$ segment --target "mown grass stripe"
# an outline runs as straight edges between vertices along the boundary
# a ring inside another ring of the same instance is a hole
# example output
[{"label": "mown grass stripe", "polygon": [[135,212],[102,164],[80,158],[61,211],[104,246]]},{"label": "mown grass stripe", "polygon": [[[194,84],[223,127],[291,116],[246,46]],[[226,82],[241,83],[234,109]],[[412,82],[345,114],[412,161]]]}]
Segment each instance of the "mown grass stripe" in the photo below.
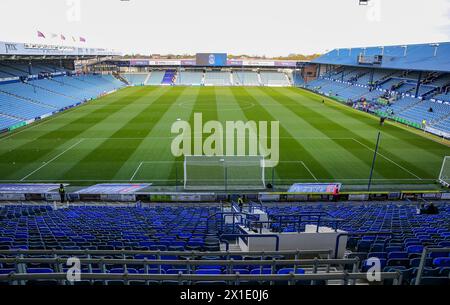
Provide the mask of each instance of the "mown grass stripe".
[{"label": "mown grass stripe", "polygon": [[106,140],[88,154],[73,167],[73,169],[64,174],[63,178],[70,179],[90,177],[92,179],[113,179],[122,166],[130,157],[143,141],[143,139],[130,140],[125,143],[119,143],[114,137],[142,136],[147,137],[148,135],[164,114],[171,107],[174,102],[183,92],[185,88],[173,88],[157,98],[152,104],[148,105],[137,113],[120,128],[111,135],[111,138]]},{"label": "mown grass stripe", "polygon": [[[210,120],[217,120],[217,104],[215,88],[213,87],[200,87],[196,98],[190,113],[189,122],[191,126],[192,130],[191,129],[192,134],[191,151],[194,155],[194,137],[195,137],[193,128],[194,126],[194,113],[202,113],[203,122],[206,122]],[[170,175],[170,179],[173,181],[178,178],[178,184],[181,184],[184,180],[184,167],[182,166],[184,161],[184,157],[179,157],[174,160],[176,161],[172,167]],[[207,136],[202,134],[201,139],[201,144]]]}]

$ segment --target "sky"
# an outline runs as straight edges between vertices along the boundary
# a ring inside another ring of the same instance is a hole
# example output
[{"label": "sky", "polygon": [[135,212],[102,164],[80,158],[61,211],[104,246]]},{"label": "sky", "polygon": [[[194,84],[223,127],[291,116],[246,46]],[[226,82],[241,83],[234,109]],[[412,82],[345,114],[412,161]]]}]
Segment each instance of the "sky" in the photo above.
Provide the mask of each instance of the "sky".
[{"label": "sky", "polygon": [[[35,42],[115,49],[126,54],[194,54],[198,52],[222,52],[236,55],[241,54],[265,56],[283,56],[294,53],[299,54],[323,53],[336,48],[342,48],[450,41],[450,0],[371,0],[370,6],[360,6],[358,0],[158,0],[0,0],[0,41],[21,42]],[[37,30],[46,34],[46,39],[37,37]],[[67,37],[66,41],[60,40],[60,33]],[[85,43],[79,42],[79,37],[87,38]],[[52,39],[52,33],[59,36]],[[72,36],[78,40],[73,43]]]}]

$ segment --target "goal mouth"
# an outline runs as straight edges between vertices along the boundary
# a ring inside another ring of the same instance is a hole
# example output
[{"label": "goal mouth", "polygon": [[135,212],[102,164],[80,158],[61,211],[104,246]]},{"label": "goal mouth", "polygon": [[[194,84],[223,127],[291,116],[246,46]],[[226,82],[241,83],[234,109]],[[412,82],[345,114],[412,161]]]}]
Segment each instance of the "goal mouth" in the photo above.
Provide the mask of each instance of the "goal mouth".
[{"label": "goal mouth", "polygon": [[230,190],[262,190],[266,188],[265,181],[265,172],[264,174],[265,164],[264,157],[260,156],[216,156],[195,155],[191,156],[185,156],[184,165],[184,190],[221,190],[225,191]]}]

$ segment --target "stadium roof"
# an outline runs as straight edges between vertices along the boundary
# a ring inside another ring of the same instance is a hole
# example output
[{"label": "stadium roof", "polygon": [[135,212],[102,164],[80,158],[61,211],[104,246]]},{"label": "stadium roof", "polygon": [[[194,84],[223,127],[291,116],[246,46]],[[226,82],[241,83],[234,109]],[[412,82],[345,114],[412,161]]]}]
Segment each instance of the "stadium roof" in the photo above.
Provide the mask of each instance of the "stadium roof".
[{"label": "stadium roof", "polygon": [[103,56],[119,56],[123,54],[116,51],[102,48],[86,48],[70,46],[55,45],[45,44],[27,43],[5,42],[0,42],[0,57],[64,57],[69,58],[71,57],[76,58],[81,57],[85,58]]},{"label": "stadium roof", "polygon": [[388,69],[414,70],[427,71],[450,72],[450,42],[444,42],[440,43],[435,43],[408,45],[386,46],[382,47],[350,48],[336,49],[312,61],[313,63],[364,67],[372,67]]}]

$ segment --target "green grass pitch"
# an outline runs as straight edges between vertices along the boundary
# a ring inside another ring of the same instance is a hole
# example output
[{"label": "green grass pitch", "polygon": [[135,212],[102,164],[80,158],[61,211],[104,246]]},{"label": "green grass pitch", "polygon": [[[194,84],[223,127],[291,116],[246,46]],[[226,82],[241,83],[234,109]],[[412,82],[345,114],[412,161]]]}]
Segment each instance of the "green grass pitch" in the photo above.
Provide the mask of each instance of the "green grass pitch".
[{"label": "green grass pitch", "polygon": [[450,148],[392,124],[380,127],[376,118],[328,100],[324,105],[321,96],[296,88],[238,87],[130,87],[37,123],[0,138],[0,183],[25,182],[66,182],[76,186],[106,182],[149,182],[159,185],[174,185],[177,176],[181,185],[183,178],[182,158],[173,158],[170,147],[172,141],[171,126],[177,119],[192,121],[195,112],[202,112],[204,121],[213,120],[224,121],[280,121],[280,163],[274,171],[266,171],[266,179],[271,181],[273,172],[276,184],[289,184],[295,182],[341,182],[345,184],[366,184],[369,176],[378,130],[382,132],[381,144],[375,167],[374,183],[433,183],[437,179],[444,156],[450,154]]}]

